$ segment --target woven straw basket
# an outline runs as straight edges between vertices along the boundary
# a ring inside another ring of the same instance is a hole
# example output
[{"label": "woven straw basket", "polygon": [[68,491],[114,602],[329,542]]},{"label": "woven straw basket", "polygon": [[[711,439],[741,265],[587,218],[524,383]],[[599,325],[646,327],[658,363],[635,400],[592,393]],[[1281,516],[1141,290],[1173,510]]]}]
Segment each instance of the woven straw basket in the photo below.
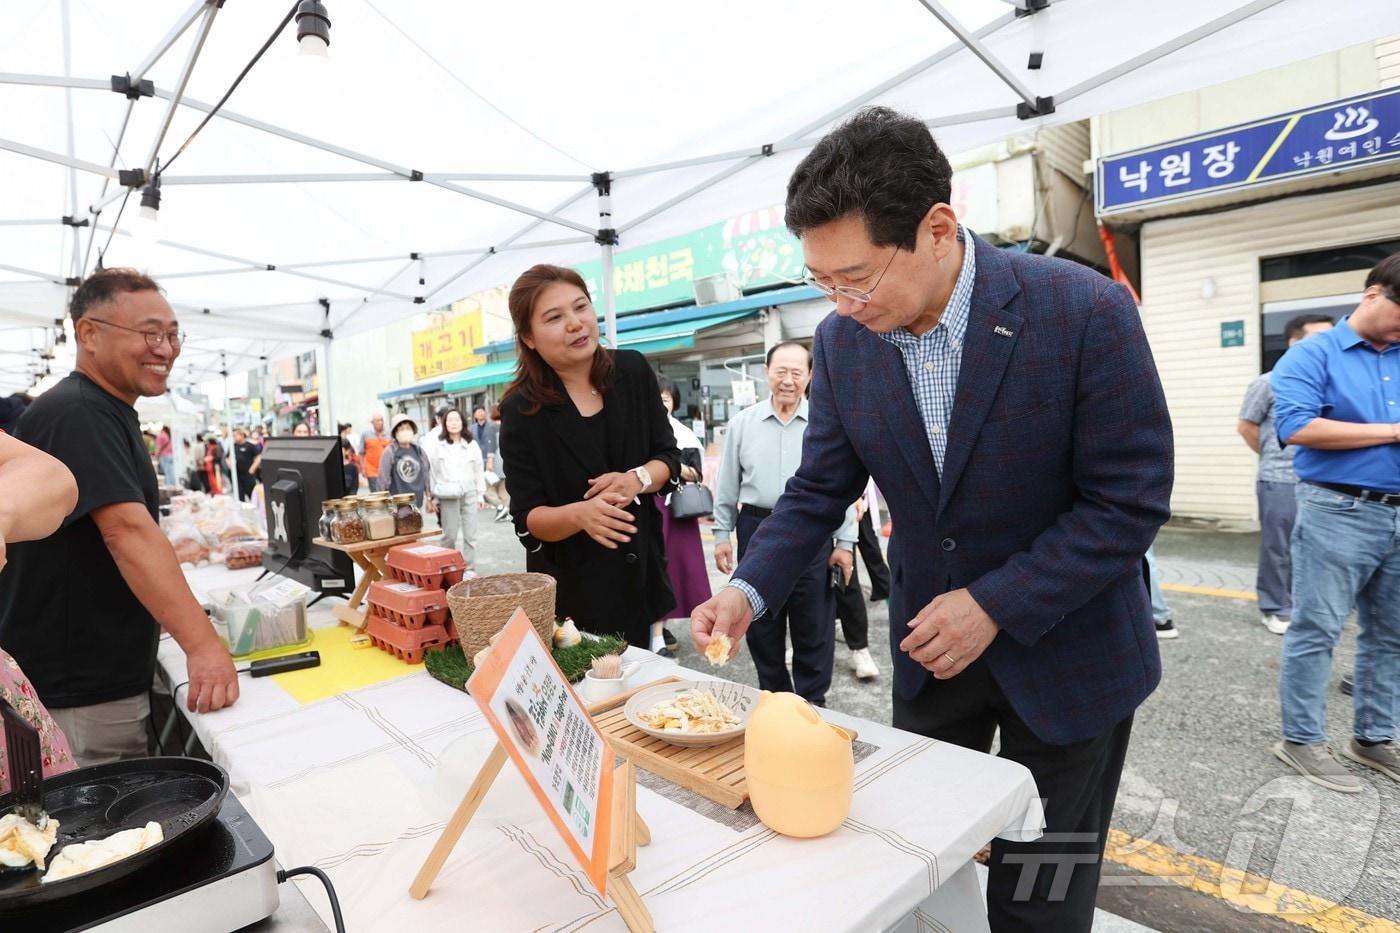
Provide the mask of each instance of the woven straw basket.
[{"label": "woven straw basket", "polygon": [[548,575],[536,573],[513,573],[484,576],[464,580],[447,589],[447,598],[458,639],[465,656],[469,660],[489,644],[490,638],[506,626],[516,608],[522,608],[547,647],[552,645],[555,616],[556,581]]}]

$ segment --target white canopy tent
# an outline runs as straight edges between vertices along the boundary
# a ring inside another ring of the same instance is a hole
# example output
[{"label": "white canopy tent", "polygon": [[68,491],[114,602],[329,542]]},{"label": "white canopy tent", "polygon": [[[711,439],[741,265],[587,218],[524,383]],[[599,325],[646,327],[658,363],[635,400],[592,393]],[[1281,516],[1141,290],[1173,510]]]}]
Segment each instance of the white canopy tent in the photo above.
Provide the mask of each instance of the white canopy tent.
[{"label": "white canopy tent", "polygon": [[[296,23],[272,31],[293,6],[286,0],[142,0],[51,0],[0,5],[0,329],[0,368],[0,389],[27,387],[75,280],[103,262],[145,267],[161,280],[191,337],[177,369],[177,386],[248,368],[505,282],[533,262],[610,261],[612,244],[642,245],[781,200],[789,171],[826,129],[859,106],[879,102],[922,116],[949,152],[1216,83],[1400,30],[1400,5],[1391,0],[906,0],[714,0],[702,5],[626,0],[476,4],[428,0],[325,0],[331,27],[328,60],[297,55]],[[131,235],[142,192],[122,185],[160,169],[159,239],[148,244]],[[187,148],[180,148],[265,42],[267,52]],[[113,76],[121,76],[133,97],[113,90]]]}]

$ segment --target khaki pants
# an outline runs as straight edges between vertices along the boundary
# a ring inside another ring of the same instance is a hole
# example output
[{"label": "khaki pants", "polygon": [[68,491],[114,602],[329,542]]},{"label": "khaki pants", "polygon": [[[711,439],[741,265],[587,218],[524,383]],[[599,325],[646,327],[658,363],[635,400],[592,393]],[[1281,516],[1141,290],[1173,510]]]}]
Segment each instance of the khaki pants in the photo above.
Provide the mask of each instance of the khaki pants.
[{"label": "khaki pants", "polygon": [[148,756],[147,723],[150,716],[149,695],[143,694],[95,705],[50,710],[51,715],[68,740],[76,761],[83,767],[114,762],[120,760]]}]

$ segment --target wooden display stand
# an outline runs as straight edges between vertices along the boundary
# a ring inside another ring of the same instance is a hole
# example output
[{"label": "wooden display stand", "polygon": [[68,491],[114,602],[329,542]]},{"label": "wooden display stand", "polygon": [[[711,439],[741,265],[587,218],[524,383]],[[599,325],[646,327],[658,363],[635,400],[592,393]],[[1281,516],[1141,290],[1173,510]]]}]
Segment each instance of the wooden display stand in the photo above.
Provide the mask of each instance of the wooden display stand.
[{"label": "wooden display stand", "polygon": [[430,529],[413,534],[349,544],[338,544],[319,537],[315,538],[312,543],[317,546],[343,552],[362,570],[362,576],[347,604],[334,609],[333,614],[339,621],[359,631],[363,630],[367,623],[367,610],[361,608],[371,583],[393,576],[385,560],[388,550],[396,546],[413,543],[424,538],[440,535],[440,529]]},{"label": "wooden display stand", "polygon": [[[629,874],[635,867],[636,847],[650,844],[650,831],[636,810],[636,789],[635,766],[626,759],[614,772],[608,869],[608,894],[631,933],[652,933],[654,926],[652,918],[640,895],[630,881]],[[410,887],[410,894],[417,899],[424,898],[508,757],[504,748],[497,743],[448,823]]]}]

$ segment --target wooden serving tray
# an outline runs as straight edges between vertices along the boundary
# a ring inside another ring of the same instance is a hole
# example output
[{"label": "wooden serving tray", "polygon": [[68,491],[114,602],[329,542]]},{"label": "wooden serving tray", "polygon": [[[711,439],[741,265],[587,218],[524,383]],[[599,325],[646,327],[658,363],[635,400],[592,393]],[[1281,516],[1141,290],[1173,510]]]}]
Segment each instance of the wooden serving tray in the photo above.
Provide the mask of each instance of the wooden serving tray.
[{"label": "wooden serving tray", "polygon": [[682,677],[670,676],[637,687],[588,707],[590,714],[617,754],[637,766],[731,809],[738,809],[748,798],[744,766],[744,735],[714,746],[695,748],[677,746],[642,732],[625,719],[623,707],[634,694],[657,685],[683,681]]}]

